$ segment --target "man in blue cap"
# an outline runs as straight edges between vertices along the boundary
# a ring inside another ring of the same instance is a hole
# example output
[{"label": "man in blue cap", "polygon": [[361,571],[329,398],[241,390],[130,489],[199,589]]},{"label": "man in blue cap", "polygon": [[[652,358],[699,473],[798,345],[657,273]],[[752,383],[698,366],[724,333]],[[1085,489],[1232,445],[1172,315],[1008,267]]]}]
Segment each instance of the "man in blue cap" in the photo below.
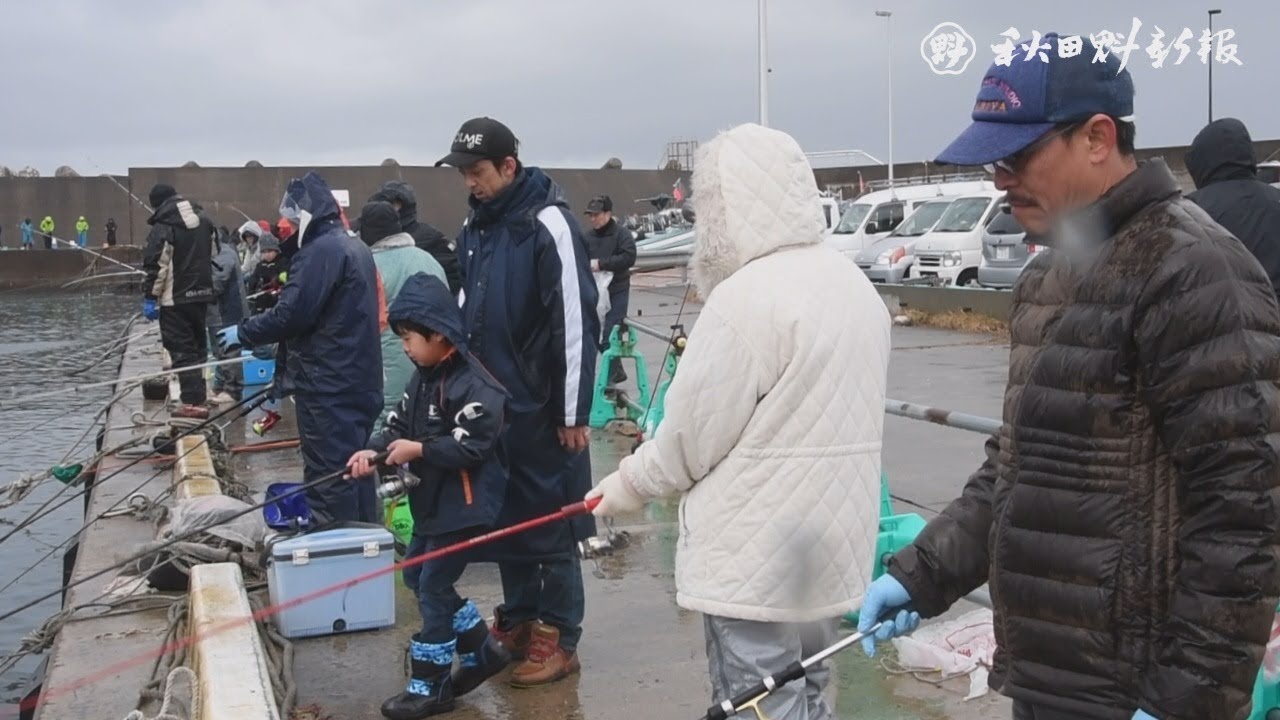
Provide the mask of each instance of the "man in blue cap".
[{"label": "man in blue cap", "polygon": [[909,631],[984,583],[990,584],[997,646],[989,684],[1014,699],[1014,719],[1061,720],[1066,718],[1226,720],[1245,717],[1280,593],[1280,311],[1266,274],[1243,245],[1182,194],[1163,159],[1137,162],[1134,156],[1133,83],[1114,56],[1096,62],[1091,49],[1074,57],[1014,55],[1011,64],[992,64],[981,84],[971,124],[937,159],[941,163],[989,167],[1018,220],[1051,248],[1033,258],[1015,286],[1009,321],[1012,346],[1001,433],[986,442],[987,461],[969,479],[961,496],[894,557],[865,595],[859,629],[868,630],[878,617],[890,616],[875,637],[882,640]]}]

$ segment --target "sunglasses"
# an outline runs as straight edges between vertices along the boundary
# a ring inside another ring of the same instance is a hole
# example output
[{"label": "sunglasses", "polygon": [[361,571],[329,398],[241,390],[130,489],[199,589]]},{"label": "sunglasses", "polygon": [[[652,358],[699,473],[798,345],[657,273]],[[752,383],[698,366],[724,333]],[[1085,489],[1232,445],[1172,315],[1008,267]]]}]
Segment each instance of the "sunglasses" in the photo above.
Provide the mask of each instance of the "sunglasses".
[{"label": "sunglasses", "polygon": [[1083,123],[1072,123],[1072,124],[1050,131],[1022,149],[1006,157],[984,165],[984,169],[989,173],[994,175],[997,169],[1013,174],[1019,173],[1033,156],[1056,138],[1067,136],[1083,125]]}]

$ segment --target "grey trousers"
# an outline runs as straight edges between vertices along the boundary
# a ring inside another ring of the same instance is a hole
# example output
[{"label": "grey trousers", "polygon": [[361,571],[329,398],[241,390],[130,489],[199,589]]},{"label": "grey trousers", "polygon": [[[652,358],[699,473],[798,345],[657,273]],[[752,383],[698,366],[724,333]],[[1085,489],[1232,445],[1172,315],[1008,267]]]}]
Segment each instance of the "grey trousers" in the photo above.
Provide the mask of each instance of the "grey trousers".
[{"label": "grey trousers", "polygon": [[[801,625],[757,622],[704,615],[707,653],[715,703],[719,703],[751,687],[767,676],[780,672],[792,663],[816,653],[837,641],[839,618]],[[806,679],[794,681],[780,688],[759,705],[769,720],[832,720],[834,714],[822,696],[830,680],[831,671],[827,663],[809,669]],[[738,715],[745,720],[755,720],[749,710]]]}]

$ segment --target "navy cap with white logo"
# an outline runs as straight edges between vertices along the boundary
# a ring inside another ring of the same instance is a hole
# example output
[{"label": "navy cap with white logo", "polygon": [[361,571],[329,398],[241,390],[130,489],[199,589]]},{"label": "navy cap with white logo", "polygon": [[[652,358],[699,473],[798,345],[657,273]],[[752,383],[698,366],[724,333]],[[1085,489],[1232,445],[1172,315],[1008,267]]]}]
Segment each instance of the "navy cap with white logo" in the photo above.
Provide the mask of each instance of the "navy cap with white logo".
[{"label": "navy cap with white logo", "polygon": [[510,129],[499,121],[486,117],[470,119],[463,124],[457,133],[452,144],[450,153],[435,163],[436,167],[447,165],[458,167],[464,167],[485,159],[497,160],[507,157],[518,157],[518,141]]}]

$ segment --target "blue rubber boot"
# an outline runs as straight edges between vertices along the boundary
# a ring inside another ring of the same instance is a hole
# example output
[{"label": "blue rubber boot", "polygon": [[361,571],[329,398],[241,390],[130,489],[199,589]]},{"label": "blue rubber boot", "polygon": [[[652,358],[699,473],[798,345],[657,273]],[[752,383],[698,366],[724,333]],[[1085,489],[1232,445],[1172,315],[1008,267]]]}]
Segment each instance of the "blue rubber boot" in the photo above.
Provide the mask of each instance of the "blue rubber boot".
[{"label": "blue rubber boot", "polygon": [[382,715],[390,720],[419,720],[452,711],[456,706],[451,677],[452,663],[457,641],[437,644],[419,642],[416,635],[410,645],[411,678],[405,691],[383,703],[381,709]]},{"label": "blue rubber boot", "polygon": [[459,656],[459,667],[452,678],[454,696],[460,697],[470,692],[507,667],[511,660],[510,654],[491,634],[474,603],[469,600],[453,617],[453,627],[457,637],[457,649]]}]

